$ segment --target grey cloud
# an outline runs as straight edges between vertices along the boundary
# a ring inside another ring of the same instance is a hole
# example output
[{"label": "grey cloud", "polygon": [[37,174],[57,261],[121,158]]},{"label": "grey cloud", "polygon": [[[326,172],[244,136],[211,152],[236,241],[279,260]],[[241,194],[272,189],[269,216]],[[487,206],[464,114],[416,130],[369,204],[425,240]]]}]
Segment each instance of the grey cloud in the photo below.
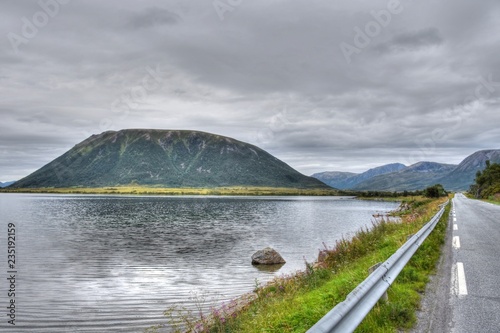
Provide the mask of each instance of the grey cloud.
[{"label": "grey cloud", "polygon": [[179,23],[181,21],[181,17],[178,14],[162,8],[154,7],[156,8],[149,8],[143,11],[142,13],[134,15],[130,20],[129,25],[133,28],[143,28],[158,27],[164,25],[171,25]]},{"label": "grey cloud", "polygon": [[394,45],[412,48],[417,48],[431,45],[435,45],[442,44],[443,40],[437,28],[429,28],[423,30],[412,32],[396,35],[393,39],[393,43]]},{"label": "grey cloud", "polygon": [[416,50],[432,46],[436,46],[442,44],[444,41],[439,32],[437,28],[432,27],[426,29],[415,31],[408,32],[395,35],[391,40],[385,43],[376,46],[375,49],[376,49],[382,52],[387,52],[416,51]]},{"label": "grey cloud", "polygon": [[[0,14],[0,134],[0,177],[0,181],[23,176],[29,170],[33,171],[92,134],[111,129],[142,127],[190,129],[219,133],[257,144],[306,174],[331,169],[361,171],[382,163],[401,162],[411,154],[438,161],[459,160],[477,149],[490,148],[500,142],[500,133],[493,127],[499,120],[500,83],[490,87],[480,86],[482,78],[500,82],[500,37],[495,34],[500,8],[498,1],[486,0],[480,5],[464,0],[402,2],[404,8],[348,65],[339,49],[340,42],[353,42],[354,27],[363,27],[372,18],[369,12],[387,7],[387,1],[357,2],[322,2],[244,1],[220,19],[211,1],[139,1],[70,1],[15,53],[6,37],[9,32],[21,33],[23,17],[31,18],[40,8],[35,1],[6,2]],[[435,146],[422,152],[421,143],[433,136]],[[148,77],[148,69],[162,68],[156,78]],[[144,85],[144,77],[151,79],[147,90]],[[113,109],[114,102],[129,99]],[[436,138],[436,129],[445,133]]]}]

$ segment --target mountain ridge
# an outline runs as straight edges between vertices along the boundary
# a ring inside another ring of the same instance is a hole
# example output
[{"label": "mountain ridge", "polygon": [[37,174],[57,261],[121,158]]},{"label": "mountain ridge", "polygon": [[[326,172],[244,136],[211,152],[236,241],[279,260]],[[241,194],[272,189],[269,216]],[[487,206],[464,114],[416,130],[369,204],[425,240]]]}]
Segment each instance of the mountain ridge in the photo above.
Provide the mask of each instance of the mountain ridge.
[{"label": "mountain ridge", "polygon": [[477,151],[467,157],[449,174],[438,181],[446,188],[450,190],[468,190],[469,186],[473,184],[477,171],[481,171],[485,169],[487,159],[492,163],[500,163],[500,149],[490,149],[484,150]]},{"label": "mountain ridge", "polygon": [[62,155],[33,173],[11,185],[12,188],[59,187],[95,187],[125,185],[163,186],[176,188],[181,187],[265,186],[274,187],[332,189],[317,179],[303,175],[282,161],[256,146],[232,138],[200,131],[143,129],[126,129],[119,131],[109,131],[93,135],[79,143]]},{"label": "mountain ridge", "polygon": [[9,186],[16,182],[17,181],[9,181],[7,182],[0,182],[0,188],[8,187]]},{"label": "mountain ridge", "polygon": [[402,168],[407,167],[403,164],[399,163],[392,163],[370,169],[360,174],[345,172],[328,172],[316,173],[311,176],[314,177],[322,181],[328,185],[340,189],[347,189],[352,188],[364,181],[379,175],[401,170]]},{"label": "mountain ridge", "polygon": [[407,191],[421,190],[429,186],[436,184],[439,179],[453,170],[458,166],[456,165],[446,164],[434,162],[422,161],[424,162],[418,162],[398,171],[377,176],[360,183],[353,188],[353,190],[371,190],[375,189],[381,191]]},{"label": "mountain ridge", "polygon": [[394,172],[383,173],[379,175],[375,175],[350,187],[345,187],[349,177],[354,177],[358,175],[350,176],[348,172],[339,172],[333,171],[316,173],[312,176],[322,180],[323,175],[344,175],[341,177],[331,177],[331,180],[325,177],[323,181],[331,186],[337,184],[339,189],[352,190],[398,191],[420,190],[438,183],[443,185],[445,189],[449,190],[458,191],[468,190],[469,186],[473,184],[476,173],[486,167],[486,159],[493,163],[500,163],[500,149],[488,149],[474,152],[465,158],[457,165],[432,162],[419,162]]}]

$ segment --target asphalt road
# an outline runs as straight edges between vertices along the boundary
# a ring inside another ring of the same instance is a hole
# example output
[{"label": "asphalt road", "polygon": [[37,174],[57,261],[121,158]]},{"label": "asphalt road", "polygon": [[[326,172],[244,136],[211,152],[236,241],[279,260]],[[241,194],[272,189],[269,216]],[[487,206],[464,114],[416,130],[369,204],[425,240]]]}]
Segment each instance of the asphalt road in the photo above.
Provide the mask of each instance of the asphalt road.
[{"label": "asphalt road", "polygon": [[432,280],[427,289],[419,316],[417,328],[411,332],[454,333],[500,333],[500,206],[469,199],[458,193],[453,200],[453,207],[449,222],[449,230],[444,252],[439,265],[437,274]]},{"label": "asphalt road", "polygon": [[[453,251],[452,286],[453,293],[451,298],[452,320],[451,332],[492,332],[496,333],[500,332],[500,206],[466,198],[466,197],[459,193],[453,201],[456,215],[456,227],[453,231]],[[464,277],[459,276],[462,264]]]}]

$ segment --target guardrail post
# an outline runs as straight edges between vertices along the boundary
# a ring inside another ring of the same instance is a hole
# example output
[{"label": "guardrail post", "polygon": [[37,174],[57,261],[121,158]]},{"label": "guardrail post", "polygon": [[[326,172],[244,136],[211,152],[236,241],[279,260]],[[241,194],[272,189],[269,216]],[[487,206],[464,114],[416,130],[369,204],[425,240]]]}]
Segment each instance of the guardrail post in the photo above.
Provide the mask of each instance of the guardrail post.
[{"label": "guardrail post", "polygon": [[[368,269],[368,273],[370,274],[374,272],[379,266],[383,264],[384,263],[380,262],[372,266]],[[388,297],[387,290],[381,297],[380,299],[384,301],[388,301]]]}]

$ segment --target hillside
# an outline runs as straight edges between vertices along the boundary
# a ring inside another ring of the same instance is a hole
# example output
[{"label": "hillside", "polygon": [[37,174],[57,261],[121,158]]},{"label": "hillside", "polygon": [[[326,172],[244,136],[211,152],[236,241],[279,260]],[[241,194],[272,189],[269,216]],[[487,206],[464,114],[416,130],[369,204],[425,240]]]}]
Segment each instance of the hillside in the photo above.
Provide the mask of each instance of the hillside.
[{"label": "hillside", "polygon": [[473,195],[477,198],[488,199],[498,201],[500,200],[500,164],[496,163],[492,163],[488,160],[486,163],[486,168],[482,171],[478,171],[473,185],[471,185],[469,193]]},{"label": "hillside", "polygon": [[355,187],[362,182],[366,181],[376,176],[389,173],[398,171],[406,167],[405,165],[398,163],[393,163],[373,168],[368,170],[360,174],[344,172],[326,172],[316,173],[311,176],[316,178],[329,185],[335,188],[342,189],[351,189]]},{"label": "hillside", "polygon": [[12,188],[69,187],[79,186],[84,187],[97,187],[123,185],[136,185],[170,187],[207,187],[254,186],[300,188],[315,188],[332,189],[317,179],[303,175],[285,163],[256,146],[226,137],[203,132],[189,131],[131,129],[118,131],[108,131],[98,135],[93,135],[77,145],[67,152],[28,176],[12,184]]},{"label": "hillside", "polygon": [[377,176],[360,183],[351,189],[358,190],[370,190],[389,191],[420,190],[439,182],[443,177],[451,172],[457,167],[456,165],[444,164],[432,162],[418,162],[399,171]]},{"label": "hillside", "polygon": [[[477,172],[485,169],[488,160],[492,163],[500,163],[500,150],[486,150],[478,151],[465,158],[459,165],[442,164],[431,162],[420,162],[408,167],[398,163],[389,164],[376,168],[372,169],[360,174],[355,174],[344,172],[323,172],[314,174],[313,176],[329,185],[340,189],[353,190],[388,191],[421,190],[429,186],[436,184],[442,184],[446,190],[457,191],[461,191],[468,190],[473,183]],[[397,169],[391,171],[391,167]]]},{"label": "hillside", "polygon": [[315,178],[332,187],[340,189],[346,189],[346,182],[351,178],[359,174],[347,172],[333,171],[330,172],[328,171],[326,172],[316,173],[310,176]]},{"label": "hillside", "polygon": [[477,172],[486,169],[486,161],[488,160],[492,163],[500,163],[500,150],[483,150],[481,151],[477,151],[466,158],[450,173],[437,181],[440,183],[448,190],[468,190],[473,183]]}]

